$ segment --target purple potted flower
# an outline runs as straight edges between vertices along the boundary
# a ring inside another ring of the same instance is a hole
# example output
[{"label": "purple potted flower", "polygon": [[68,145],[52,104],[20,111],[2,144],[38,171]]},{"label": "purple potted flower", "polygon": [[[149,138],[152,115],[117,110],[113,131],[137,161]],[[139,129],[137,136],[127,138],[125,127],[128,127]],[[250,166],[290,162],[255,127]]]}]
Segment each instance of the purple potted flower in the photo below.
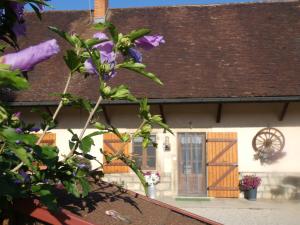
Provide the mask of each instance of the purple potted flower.
[{"label": "purple potted flower", "polygon": [[249,200],[254,201],[256,200],[257,196],[257,188],[261,183],[261,178],[257,176],[253,175],[245,175],[247,176],[242,176],[244,177],[240,180],[239,187],[240,185],[240,190],[244,192],[244,197]]}]

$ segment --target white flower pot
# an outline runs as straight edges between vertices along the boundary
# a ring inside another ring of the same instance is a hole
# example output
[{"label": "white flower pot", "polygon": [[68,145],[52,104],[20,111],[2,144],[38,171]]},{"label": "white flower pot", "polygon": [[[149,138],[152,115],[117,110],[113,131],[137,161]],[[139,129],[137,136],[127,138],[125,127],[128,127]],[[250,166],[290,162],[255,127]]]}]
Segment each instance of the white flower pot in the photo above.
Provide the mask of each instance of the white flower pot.
[{"label": "white flower pot", "polygon": [[156,189],[154,184],[148,186],[148,191],[147,196],[150,198],[155,199],[156,197]]}]

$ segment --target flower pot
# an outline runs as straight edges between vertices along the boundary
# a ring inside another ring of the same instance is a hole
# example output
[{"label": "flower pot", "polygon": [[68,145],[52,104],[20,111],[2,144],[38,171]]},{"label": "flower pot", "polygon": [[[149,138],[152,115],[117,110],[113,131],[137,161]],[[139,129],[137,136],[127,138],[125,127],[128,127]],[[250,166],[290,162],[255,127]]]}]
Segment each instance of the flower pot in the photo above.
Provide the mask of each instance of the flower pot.
[{"label": "flower pot", "polygon": [[244,191],[244,195],[245,199],[247,199],[251,201],[256,201],[257,197],[257,188],[253,189],[247,190]]},{"label": "flower pot", "polygon": [[149,198],[155,199],[156,197],[156,189],[154,184],[148,186],[147,195]]}]

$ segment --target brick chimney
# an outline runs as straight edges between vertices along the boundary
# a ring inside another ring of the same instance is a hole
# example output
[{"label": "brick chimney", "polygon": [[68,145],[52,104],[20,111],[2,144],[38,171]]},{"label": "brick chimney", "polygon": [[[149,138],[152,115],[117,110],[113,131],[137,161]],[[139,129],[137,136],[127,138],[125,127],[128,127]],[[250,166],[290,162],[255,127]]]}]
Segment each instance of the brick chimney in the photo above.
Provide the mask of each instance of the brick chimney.
[{"label": "brick chimney", "polygon": [[95,23],[104,22],[105,20],[106,13],[108,8],[109,0],[94,0],[94,21]]}]

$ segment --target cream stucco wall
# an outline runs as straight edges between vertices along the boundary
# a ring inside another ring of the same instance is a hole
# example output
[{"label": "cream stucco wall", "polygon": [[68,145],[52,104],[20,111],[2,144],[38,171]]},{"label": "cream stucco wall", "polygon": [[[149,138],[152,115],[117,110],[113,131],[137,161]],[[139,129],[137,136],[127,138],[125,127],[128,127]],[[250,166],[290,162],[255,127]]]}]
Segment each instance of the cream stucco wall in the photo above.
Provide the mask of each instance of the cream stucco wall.
[{"label": "cream stucco wall", "polygon": [[[216,123],[217,105],[213,104],[173,105],[165,105],[164,110],[167,121],[175,135],[164,133],[162,129],[154,129],[152,133],[156,134],[158,144],[157,153],[157,170],[163,173],[171,174],[172,180],[172,191],[177,193],[177,134],[180,132],[237,132],[238,136],[238,150],[239,172],[273,172],[300,173],[300,166],[299,162],[300,156],[300,103],[291,103],[283,121],[278,121],[278,117],[283,107],[283,103],[257,103],[239,104],[224,104],[220,123]],[[252,139],[257,132],[264,127],[276,127],[284,134],[286,142],[285,148],[286,156],[271,165],[261,165],[260,162],[253,159],[254,152],[252,148]],[[69,151],[68,146],[68,141],[72,135],[65,129],[72,128],[75,132],[79,133],[87,117],[87,114],[78,109],[65,108],[58,119],[59,123],[59,127],[51,131],[57,134],[57,145],[61,151],[61,155],[65,154]],[[107,111],[114,126],[119,127],[121,132],[133,132],[138,125],[139,121],[135,115],[138,109],[137,106],[108,106]],[[102,146],[102,137],[98,137],[94,139],[95,143],[91,153],[96,156],[101,160],[102,158],[99,150]],[[29,122],[37,122],[37,115],[28,111],[30,110],[22,108],[24,118]],[[164,145],[165,135],[170,137],[171,151],[164,151]],[[159,113],[158,106],[152,106],[153,113]],[[98,167],[97,163],[93,161],[93,167]],[[88,132],[93,132],[95,129],[88,129]]]}]

